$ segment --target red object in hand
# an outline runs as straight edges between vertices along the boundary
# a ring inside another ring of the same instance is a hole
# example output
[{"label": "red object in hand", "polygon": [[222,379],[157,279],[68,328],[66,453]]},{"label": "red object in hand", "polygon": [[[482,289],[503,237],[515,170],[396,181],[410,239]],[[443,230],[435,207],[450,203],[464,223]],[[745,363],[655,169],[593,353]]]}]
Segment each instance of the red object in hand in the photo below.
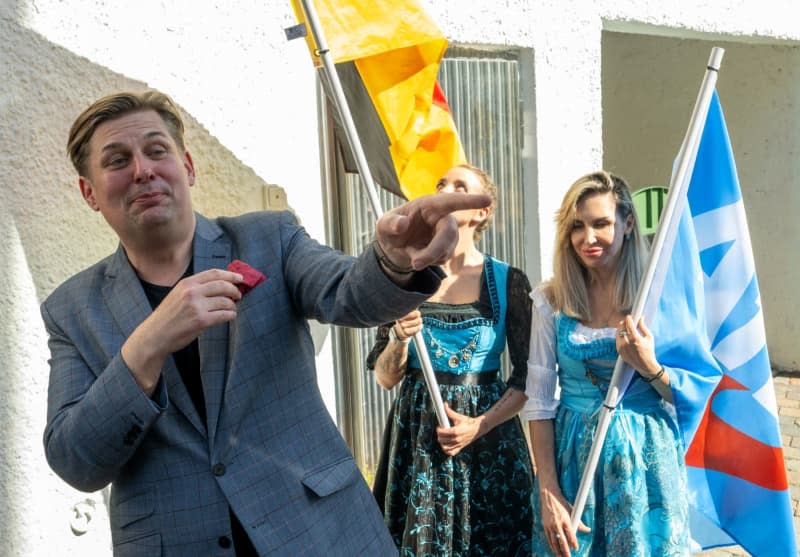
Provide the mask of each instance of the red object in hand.
[{"label": "red object in hand", "polygon": [[257,270],[240,260],[234,260],[226,267],[229,271],[241,274],[244,280],[236,285],[242,294],[243,295],[259,284],[266,280],[266,276]]}]

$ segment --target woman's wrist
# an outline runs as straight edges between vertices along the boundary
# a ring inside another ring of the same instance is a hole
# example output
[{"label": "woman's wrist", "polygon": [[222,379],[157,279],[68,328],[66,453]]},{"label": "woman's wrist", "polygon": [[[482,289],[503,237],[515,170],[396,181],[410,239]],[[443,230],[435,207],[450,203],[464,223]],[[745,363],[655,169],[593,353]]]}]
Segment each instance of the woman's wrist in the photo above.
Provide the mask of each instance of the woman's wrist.
[{"label": "woman's wrist", "polygon": [[488,419],[486,413],[477,417],[476,419],[479,420],[478,431],[478,437],[483,437],[494,429],[496,425]]},{"label": "woman's wrist", "polygon": [[389,330],[389,337],[390,341],[393,341],[405,345],[409,344],[411,336],[402,338],[398,335],[396,325],[392,325]]},{"label": "woman's wrist", "polygon": [[647,383],[651,383],[661,378],[665,373],[665,369],[663,365],[659,367],[657,372],[653,374],[649,374],[643,377],[643,381]]},{"label": "woman's wrist", "polygon": [[560,487],[557,482],[553,483],[540,480],[539,489],[539,493],[542,498],[549,496],[556,496],[561,493]]}]

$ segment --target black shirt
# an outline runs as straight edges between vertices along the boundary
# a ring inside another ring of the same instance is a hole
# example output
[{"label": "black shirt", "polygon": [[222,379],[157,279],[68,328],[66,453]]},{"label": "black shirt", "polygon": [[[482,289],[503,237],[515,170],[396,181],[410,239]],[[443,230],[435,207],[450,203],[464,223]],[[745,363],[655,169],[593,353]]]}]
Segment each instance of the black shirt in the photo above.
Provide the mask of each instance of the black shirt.
[{"label": "black shirt", "polygon": [[[194,405],[204,424],[208,424],[200,369],[199,346],[198,340],[195,339],[186,346],[172,354],[176,366]],[[259,557],[243,527],[229,506],[232,535],[237,557]],[[161,286],[146,282],[139,278],[151,306],[154,310],[172,290],[174,286]],[[193,263],[190,263],[182,278],[190,277],[193,273]]]}]

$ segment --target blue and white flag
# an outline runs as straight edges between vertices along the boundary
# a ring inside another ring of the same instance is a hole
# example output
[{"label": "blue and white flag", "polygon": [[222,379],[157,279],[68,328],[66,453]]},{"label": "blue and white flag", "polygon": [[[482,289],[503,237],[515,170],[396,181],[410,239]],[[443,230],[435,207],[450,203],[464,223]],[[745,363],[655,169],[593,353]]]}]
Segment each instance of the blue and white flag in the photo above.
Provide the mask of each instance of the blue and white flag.
[{"label": "blue and white flag", "polygon": [[777,411],[759,293],[744,207],[722,110],[715,91],[709,109],[686,199],[675,208],[681,218],[672,220],[672,230],[665,231],[664,263],[659,263],[644,312],[656,340],[657,358],[669,369],[678,423],[683,436],[690,492],[691,530],[695,549],[738,544],[756,557],[797,556],[797,551],[788,483],[783,459]]}]

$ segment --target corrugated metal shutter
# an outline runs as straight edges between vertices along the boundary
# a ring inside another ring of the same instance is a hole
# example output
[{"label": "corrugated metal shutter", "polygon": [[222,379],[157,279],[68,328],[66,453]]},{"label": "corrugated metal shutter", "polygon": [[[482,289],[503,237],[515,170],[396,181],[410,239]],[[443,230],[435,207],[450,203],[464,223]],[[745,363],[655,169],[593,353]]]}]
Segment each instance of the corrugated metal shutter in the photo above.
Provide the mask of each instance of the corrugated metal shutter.
[{"label": "corrugated metal shutter", "polygon": [[[525,268],[523,245],[523,189],[521,165],[521,112],[519,108],[519,63],[512,53],[466,51],[451,48],[441,67],[439,79],[447,97],[469,161],[487,171],[499,188],[499,202],[492,226],[484,233],[481,249],[520,268]],[[337,380],[337,404],[340,412],[339,424],[366,478],[371,481],[377,466],[386,419],[396,392],[381,389],[365,365],[366,357],[374,341],[375,330],[338,329],[334,337],[334,352]],[[341,248],[348,253],[359,253],[371,239],[374,228],[374,218],[358,175],[345,175],[338,192]],[[381,189],[379,193],[384,210],[397,206],[403,200]]]}]

